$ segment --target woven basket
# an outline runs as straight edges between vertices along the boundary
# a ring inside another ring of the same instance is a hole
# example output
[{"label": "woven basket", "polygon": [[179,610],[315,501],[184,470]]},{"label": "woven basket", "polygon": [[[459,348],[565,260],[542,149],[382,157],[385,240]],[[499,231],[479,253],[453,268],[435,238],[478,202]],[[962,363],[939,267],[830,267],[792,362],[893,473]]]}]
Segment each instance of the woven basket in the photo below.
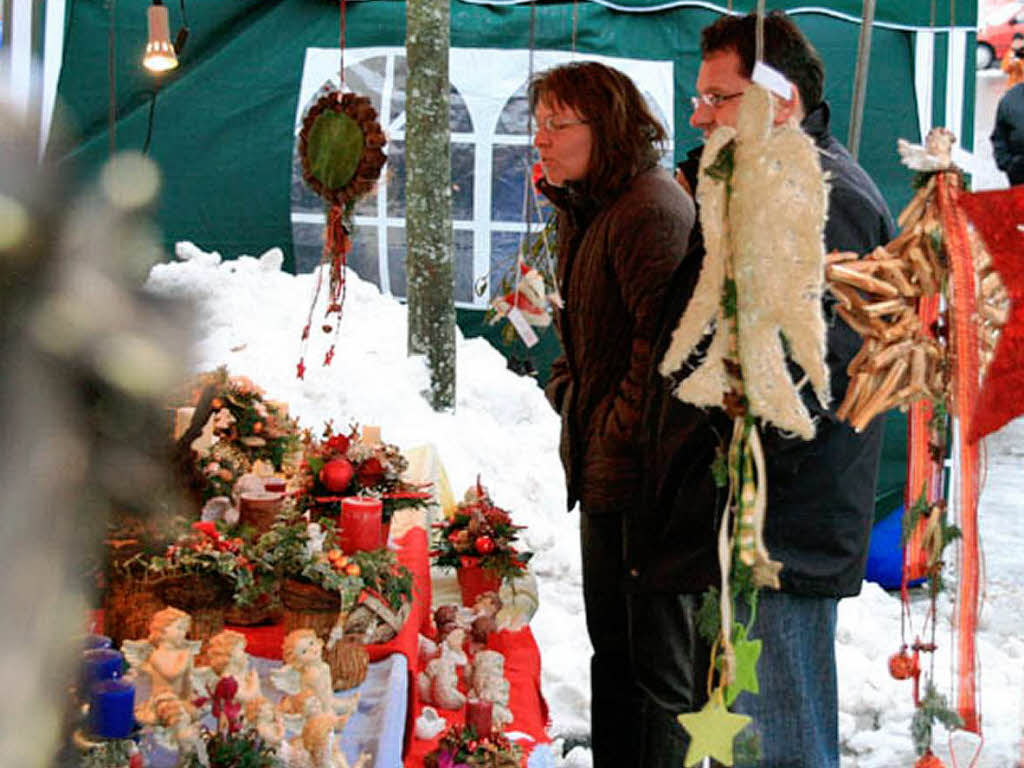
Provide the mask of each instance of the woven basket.
[{"label": "woven basket", "polygon": [[155,582],[156,593],[169,605],[189,613],[211,609],[219,609],[223,613],[232,600],[233,588],[229,582],[218,574],[204,573],[190,573],[165,577]]},{"label": "woven basket", "polygon": [[166,605],[155,592],[153,583],[137,575],[120,572],[111,575],[104,599],[103,632],[110,637],[114,646],[120,646],[125,639],[145,639],[148,634],[148,625],[153,615]]},{"label": "woven basket", "polygon": [[332,671],[333,687],[335,691],[349,690],[358,686],[364,681],[368,671],[369,655],[364,645],[356,642],[341,640],[329,649],[325,649],[324,656]]},{"label": "woven basket", "polygon": [[286,610],[295,612],[332,613],[335,617],[340,609],[340,594],[334,591],[330,591],[309,582],[286,578],[281,583],[280,594],[281,600]]},{"label": "woven basket", "polygon": [[[347,690],[362,681],[361,679],[352,685],[346,683],[356,676],[358,662],[353,660],[353,654],[359,655],[347,647],[351,644],[341,640],[330,649],[325,648],[331,631],[339,620],[340,608],[340,595],[313,584],[292,579],[285,579],[281,585],[281,600],[284,607],[283,622],[285,635],[296,629],[312,629],[325,644],[324,659],[331,668],[335,690]],[[347,617],[343,615],[340,620],[344,623]],[[365,678],[365,670],[361,673]]]}]

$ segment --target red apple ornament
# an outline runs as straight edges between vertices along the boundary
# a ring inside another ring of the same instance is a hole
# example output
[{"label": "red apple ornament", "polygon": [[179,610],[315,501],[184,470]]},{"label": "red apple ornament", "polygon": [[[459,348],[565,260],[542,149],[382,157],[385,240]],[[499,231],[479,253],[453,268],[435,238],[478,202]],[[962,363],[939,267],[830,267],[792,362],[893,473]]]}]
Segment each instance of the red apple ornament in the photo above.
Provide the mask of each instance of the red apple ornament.
[{"label": "red apple ornament", "polygon": [[351,482],[355,474],[352,464],[347,459],[339,458],[326,462],[319,473],[319,480],[327,490],[336,493],[343,493]]}]

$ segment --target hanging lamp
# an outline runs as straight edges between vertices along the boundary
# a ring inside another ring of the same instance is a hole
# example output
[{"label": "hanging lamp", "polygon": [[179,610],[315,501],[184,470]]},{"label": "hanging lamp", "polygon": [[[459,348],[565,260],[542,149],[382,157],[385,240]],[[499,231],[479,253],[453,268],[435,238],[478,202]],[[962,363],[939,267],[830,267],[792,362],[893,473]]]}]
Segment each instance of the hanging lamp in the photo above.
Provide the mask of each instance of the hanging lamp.
[{"label": "hanging lamp", "polygon": [[169,15],[167,7],[163,5],[162,0],[153,0],[153,4],[149,8],[147,13],[148,29],[148,41],[143,61],[143,66],[152,72],[157,73],[167,71],[178,67],[178,61],[174,46],[170,40],[169,29]]}]

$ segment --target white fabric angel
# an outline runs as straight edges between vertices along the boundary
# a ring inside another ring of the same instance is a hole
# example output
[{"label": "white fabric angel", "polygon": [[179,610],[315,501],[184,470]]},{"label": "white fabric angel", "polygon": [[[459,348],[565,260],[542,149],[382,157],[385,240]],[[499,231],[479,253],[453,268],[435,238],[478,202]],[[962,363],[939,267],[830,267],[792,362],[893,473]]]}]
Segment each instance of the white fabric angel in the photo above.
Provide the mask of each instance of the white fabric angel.
[{"label": "white fabric angel", "polygon": [[[701,174],[697,191],[706,255],[693,297],[675,332],[659,371],[668,377],[681,368],[707,334],[714,334],[704,358],[674,392],[679,399],[700,406],[720,406],[732,386],[724,363],[727,358],[736,357],[742,370],[743,389],[752,413],[765,421],[810,440],[816,429],[787,368],[787,356],[802,368],[818,400],[826,407],[829,401],[829,377],[825,359],[825,326],[822,308],[825,263],[823,238],[828,192],[813,143],[792,121],[773,126],[774,103],[772,94],[755,83],[745,91],[735,129],[722,125],[708,138],[701,160]],[[735,304],[723,300],[730,279],[735,286]],[[731,174],[721,162],[732,145]]]}]

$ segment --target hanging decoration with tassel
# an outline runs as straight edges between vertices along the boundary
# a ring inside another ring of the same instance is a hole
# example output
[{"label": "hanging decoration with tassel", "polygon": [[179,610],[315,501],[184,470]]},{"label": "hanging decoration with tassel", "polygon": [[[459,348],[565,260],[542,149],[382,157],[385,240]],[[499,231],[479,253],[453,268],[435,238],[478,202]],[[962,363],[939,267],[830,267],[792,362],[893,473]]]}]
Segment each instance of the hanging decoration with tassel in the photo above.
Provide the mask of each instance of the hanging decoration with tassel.
[{"label": "hanging decoration with tassel", "polygon": [[305,354],[313,322],[313,317],[323,286],[324,272],[327,271],[327,304],[322,331],[334,334],[334,340],[325,355],[323,365],[330,365],[335,353],[335,344],[339,333],[345,294],[345,273],[348,253],[351,249],[351,219],[356,202],[375,188],[387,158],[383,151],[387,140],[377,120],[377,113],[369,98],[347,91],[344,82],[344,51],[345,3],[340,2],[339,45],[341,54],[340,87],[328,81],[314,96],[304,114],[298,139],[303,179],[327,204],[327,221],[321,265],[317,272],[313,298],[301,336],[302,352],[297,368],[297,377],[303,379],[305,374]]}]

